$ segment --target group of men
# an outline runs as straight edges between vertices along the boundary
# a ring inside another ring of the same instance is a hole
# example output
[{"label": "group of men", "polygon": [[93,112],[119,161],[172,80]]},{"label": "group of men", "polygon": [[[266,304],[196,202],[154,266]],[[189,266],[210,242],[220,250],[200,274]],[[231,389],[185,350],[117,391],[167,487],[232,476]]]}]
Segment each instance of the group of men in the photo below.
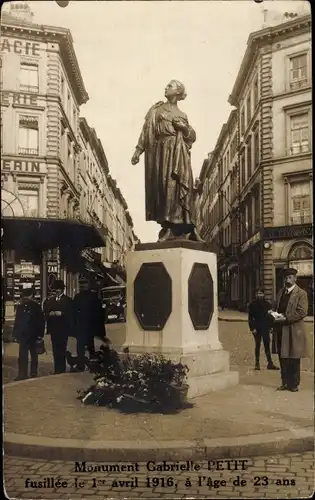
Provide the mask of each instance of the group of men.
[{"label": "group of men", "polygon": [[255,344],[255,369],[260,371],[260,354],[261,340],[263,340],[267,362],[267,368],[273,370],[280,370],[274,364],[272,360],[270,348],[270,331],[273,331],[272,353],[278,354],[280,367],[281,379],[281,384],[277,389],[281,391],[287,390],[291,392],[298,392],[300,383],[300,362],[301,358],[308,357],[310,353],[310,348],[304,323],[304,319],[307,315],[308,311],[308,297],[306,292],[296,284],[297,276],[297,271],[292,268],[286,268],[283,274],[284,282],[284,286],[278,293],[274,306],[265,299],[264,293],[260,288],[256,292],[256,299],[250,304],[248,317],[249,327],[254,336]]},{"label": "group of men", "polygon": [[38,373],[38,343],[43,339],[45,330],[51,337],[54,365],[54,374],[66,373],[67,346],[69,337],[75,337],[77,341],[77,364],[71,371],[85,371],[85,353],[87,348],[90,358],[95,355],[94,337],[97,337],[103,341],[107,341],[106,336],[104,311],[95,286],[92,281],[72,299],[65,294],[65,283],[61,280],[56,280],[53,286],[53,294],[43,302],[43,309],[33,298],[33,288],[23,290],[22,297],[17,307],[13,331],[13,335],[19,344],[18,369],[18,380],[28,379],[28,363],[29,353],[31,358],[30,371],[30,377],[36,377]]}]

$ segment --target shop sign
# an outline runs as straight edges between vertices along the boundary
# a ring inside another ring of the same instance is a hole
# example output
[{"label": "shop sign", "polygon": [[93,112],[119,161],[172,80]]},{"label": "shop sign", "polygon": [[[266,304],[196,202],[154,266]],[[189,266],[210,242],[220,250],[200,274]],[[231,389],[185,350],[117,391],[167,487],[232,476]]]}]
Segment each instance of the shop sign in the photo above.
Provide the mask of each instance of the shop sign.
[{"label": "shop sign", "polygon": [[1,105],[4,106],[15,105],[38,106],[38,100],[37,102],[38,96],[35,94],[19,93],[2,91],[1,94]]},{"label": "shop sign", "polygon": [[31,161],[11,160],[2,160],[1,163],[1,170],[4,171],[20,172],[31,173],[40,173],[41,171],[41,167],[42,165],[37,161]]},{"label": "shop sign", "polygon": [[15,53],[20,55],[35,56],[40,56],[40,44],[38,43],[21,40],[10,40],[7,38],[2,38],[0,51],[2,52]]},{"label": "shop sign", "polygon": [[313,274],[313,261],[311,260],[307,260],[303,261],[301,260],[299,261],[290,261],[290,267],[292,267],[297,270],[298,274],[298,276],[312,276]]},{"label": "shop sign", "polygon": [[34,266],[32,262],[23,262],[25,263],[17,264],[15,266],[15,273],[21,275],[21,277],[23,276],[27,277],[35,275],[34,274]]},{"label": "shop sign", "polygon": [[56,273],[57,275],[58,271],[58,263],[56,262],[47,262],[47,272],[50,273]]},{"label": "shop sign", "polygon": [[278,240],[290,238],[300,238],[304,237],[308,238],[312,238],[313,232],[313,228],[312,224],[306,224],[304,225],[288,226],[265,228],[264,231],[264,239]]},{"label": "shop sign", "polygon": [[6,300],[13,300],[14,294],[14,267],[13,263],[7,263],[6,266]]},{"label": "shop sign", "polygon": [[243,244],[241,248],[241,252],[245,252],[250,246],[252,246],[260,241],[261,238],[260,231],[256,233],[253,236]]}]

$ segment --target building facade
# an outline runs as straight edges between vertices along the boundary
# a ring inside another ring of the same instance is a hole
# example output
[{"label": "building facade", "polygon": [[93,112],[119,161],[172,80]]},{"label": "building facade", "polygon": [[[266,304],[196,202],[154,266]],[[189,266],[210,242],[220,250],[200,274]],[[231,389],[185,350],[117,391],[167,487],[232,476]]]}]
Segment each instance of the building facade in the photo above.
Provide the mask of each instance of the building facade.
[{"label": "building facade", "polygon": [[[252,299],[257,287],[264,288],[267,298],[273,300],[282,284],[282,269],[289,266],[297,267],[299,274],[299,284],[309,292],[311,302],[313,284],[312,203],[311,89],[311,15],[303,15],[288,20],[278,25],[260,30],[250,35],[244,57],[229,100],[234,107],[235,126],[227,133],[230,152],[229,157],[229,176],[220,184],[218,194],[231,199],[226,204],[229,213],[223,221],[219,215],[219,231],[229,233],[227,226],[231,226],[231,236],[222,236],[223,251],[219,259],[226,273],[223,280],[230,306],[244,309]],[[232,268],[229,247],[233,240],[237,246],[236,258]],[[221,138],[220,147],[224,155],[224,142]]]},{"label": "building facade", "polygon": [[133,222],[129,212],[127,204],[115,180],[111,177],[107,159],[102,144],[93,128],[89,126],[85,118],[80,118],[80,124],[79,143],[80,147],[79,164],[80,215],[81,219],[101,228],[105,236],[106,246],[102,248],[97,248],[93,250],[99,254],[99,258],[109,269],[114,264],[118,263],[120,267],[125,267],[125,258],[127,252],[134,249],[137,238],[133,231]]},{"label": "building facade", "polygon": [[[1,68],[1,220],[3,233],[2,240],[2,258],[6,292],[6,317],[13,318],[15,306],[20,297],[21,288],[25,282],[35,284],[35,296],[40,302],[46,297],[55,278],[63,279],[71,296],[79,289],[79,272],[74,263],[81,260],[82,252],[93,254],[87,256],[89,261],[121,261],[121,250],[133,248],[135,239],[132,229],[132,221],[122,196],[112,187],[106,157],[101,144],[95,133],[80,116],[80,107],[87,102],[88,98],[76,56],[70,31],[63,28],[33,24],[31,11],[27,2],[11,2],[9,6],[10,12],[2,12],[0,58]],[[110,239],[111,230],[115,232],[112,255]],[[108,222],[112,213],[113,223]],[[121,214],[120,205],[124,207]]]}]

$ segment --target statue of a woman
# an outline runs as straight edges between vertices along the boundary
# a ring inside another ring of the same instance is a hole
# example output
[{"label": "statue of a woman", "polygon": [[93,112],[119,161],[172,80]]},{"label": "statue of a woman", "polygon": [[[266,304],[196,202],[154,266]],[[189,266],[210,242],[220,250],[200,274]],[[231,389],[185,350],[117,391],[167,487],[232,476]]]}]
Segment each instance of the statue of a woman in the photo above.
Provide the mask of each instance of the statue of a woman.
[{"label": "statue of a woman", "polygon": [[190,150],[196,139],[195,132],[188,122],[187,116],[177,106],[178,101],[185,99],[186,95],[184,85],[176,80],[172,80],[166,87],[165,92],[166,102],[159,102],[151,107],[145,118],[145,122],[134,154],[131,161],[133,165],[138,164],[141,153],[145,153],[146,220],[155,221],[162,226],[159,236],[159,242],[179,237],[198,241],[202,241],[197,232],[195,222],[195,202],[193,177],[191,165]]}]

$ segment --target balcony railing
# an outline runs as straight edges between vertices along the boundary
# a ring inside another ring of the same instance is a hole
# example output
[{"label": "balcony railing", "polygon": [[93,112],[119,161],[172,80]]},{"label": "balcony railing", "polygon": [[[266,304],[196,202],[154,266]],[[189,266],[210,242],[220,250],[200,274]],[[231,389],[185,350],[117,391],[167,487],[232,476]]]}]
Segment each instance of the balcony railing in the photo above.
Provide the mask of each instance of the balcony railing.
[{"label": "balcony railing", "polygon": [[303,224],[312,223],[312,216],[310,212],[302,212],[304,213],[294,214],[291,218],[291,224],[294,225]]},{"label": "balcony railing", "polygon": [[38,93],[39,91],[39,87],[37,86],[28,85],[20,84],[20,91],[25,92],[34,93]]},{"label": "balcony railing", "polygon": [[38,148],[25,148],[19,147],[18,150],[19,155],[24,155],[37,156],[39,155],[39,151]]},{"label": "balcony railing", "polygon": [[306,144],[295,144],[291,146],[290,150],[290,154],[293,155],[309,152],[310,150],[310,148],[308,143],[304,143]]},{"label": "balcony railing", "polygon": [[307,77],[306,78],[302,78],[298,80],[294,80],[290,82],[290,87],[293,91],[294,90],[307,86],[308,82]]}]

